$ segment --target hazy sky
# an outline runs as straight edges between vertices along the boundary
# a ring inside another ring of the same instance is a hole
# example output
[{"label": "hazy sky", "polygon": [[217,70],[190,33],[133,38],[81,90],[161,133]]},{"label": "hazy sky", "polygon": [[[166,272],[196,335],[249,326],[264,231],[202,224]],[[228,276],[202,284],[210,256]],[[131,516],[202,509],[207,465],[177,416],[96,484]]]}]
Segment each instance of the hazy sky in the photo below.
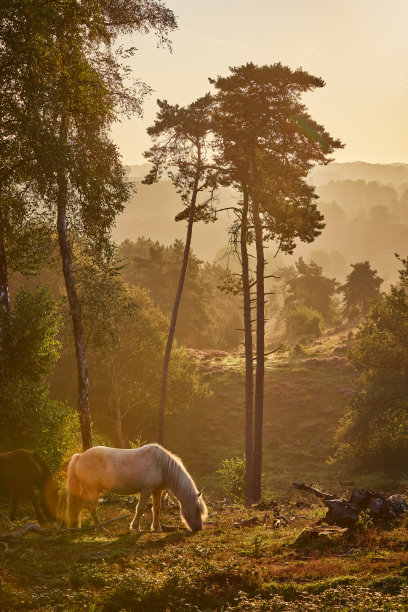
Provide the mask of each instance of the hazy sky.
[{"label": "hazy sky", "polygon": [[337,161],[361,161],[387,163],[408,161],[408,0],[166,0],[166,4],[178,17],[179,30],[172,34],[173,52],[157,48],[153,37],[135,37],[131,42],[140,49],[131,62],[134,73],[153,88],[153,94],[145,103],[144,117],[124,121],[114,128],[114,137],[119,146],[126,164],[143,163],[142,152],[151,144],[145,131],[155,118],[157,97],[173,103],[187,104],[210,89],[207,78],[227,74],[229,66],[240,65],[249,61],[259,64],[272,64],[279,61],[293,68],[301,67],[325,80],[327,86],[304,97],[312,117],[324,125],[334,137],[340,138],[347,146],[335,156]]}]

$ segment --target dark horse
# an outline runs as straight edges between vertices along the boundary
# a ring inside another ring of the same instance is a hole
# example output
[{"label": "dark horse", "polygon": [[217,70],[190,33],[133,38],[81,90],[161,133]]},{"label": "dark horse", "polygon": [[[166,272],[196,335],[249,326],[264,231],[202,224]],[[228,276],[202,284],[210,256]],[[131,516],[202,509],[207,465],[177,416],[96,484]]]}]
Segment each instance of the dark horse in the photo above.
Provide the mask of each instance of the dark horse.
[{"label": "dark horse", "polygon": [[19,498],[29,498],[34,508],[37,520],[43,523],[43,516],[38,505],[35,490],[38,489],[40,494],[40,506],[46,518],[50,520],[56,517],[58,498],[58,493],[50,471],[45,462],[36,452],[22,449],[7,452],[0,453],[0,494],[12,496],[12,506],[10,518],[13,522],[15,518]]}]

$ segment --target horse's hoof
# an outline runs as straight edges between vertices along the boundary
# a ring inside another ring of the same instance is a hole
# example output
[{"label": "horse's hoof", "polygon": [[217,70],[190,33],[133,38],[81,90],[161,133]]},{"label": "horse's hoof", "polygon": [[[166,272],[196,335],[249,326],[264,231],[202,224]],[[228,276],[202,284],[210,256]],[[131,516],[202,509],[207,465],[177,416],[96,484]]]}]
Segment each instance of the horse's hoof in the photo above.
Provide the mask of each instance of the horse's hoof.
[{"label": "horse's hoof", "polygon": [[163,531],[161,527],[156,527],[152,526],[151,529],[152,532],[161,533]]},{"label": "horse's hoof", "polygon": [[132,525],[131,524],[129,529],[130,533],[140,533],[141,531],[140,527],[135,527]]}]

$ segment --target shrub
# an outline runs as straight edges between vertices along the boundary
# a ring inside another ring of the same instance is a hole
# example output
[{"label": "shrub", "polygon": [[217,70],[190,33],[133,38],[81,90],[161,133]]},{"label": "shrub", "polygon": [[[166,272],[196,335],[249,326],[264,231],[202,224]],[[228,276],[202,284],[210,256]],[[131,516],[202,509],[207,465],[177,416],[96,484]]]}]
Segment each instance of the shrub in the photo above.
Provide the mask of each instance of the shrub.
[{"label": "shrub", "polygon": [[232,457],[234,458],[222,460],[221,467],[217,472],[220,476],[222,488],[225,495],[232,498],[238,502],[242,502],[244,498],[245,474],[245,457]]},{"label": "shrub", "polygon": [[10,314],[1,313],[4,338],[1,355],[0,370],[0,446],[2,450],[10,450],[17,447],[23,447],[38,451],[45,458],[51,469],[57,468],[63,455],[71,445],[74,437],[77,420],[68,404],[50,399],[47,378],[59,356],[58,321],[54,303],[47,288],[39,287],[32,292],[22,288],[18,290],[13,308]]},{"label": "shrub", "polygon": [[322,332],[322,323],[323,323],[321,314],[309,307],[305,306],[299,306],[294,309],[289,311],[286,316],[286,331],[289,338],[298,339],[302,337],[316,338],[320,336]]}]

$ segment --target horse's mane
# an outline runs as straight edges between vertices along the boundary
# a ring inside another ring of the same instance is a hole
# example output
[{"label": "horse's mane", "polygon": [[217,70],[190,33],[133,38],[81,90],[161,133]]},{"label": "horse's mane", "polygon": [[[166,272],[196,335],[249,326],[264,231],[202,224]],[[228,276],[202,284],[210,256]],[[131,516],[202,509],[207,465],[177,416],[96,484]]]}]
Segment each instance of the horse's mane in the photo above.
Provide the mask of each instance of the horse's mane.
[{"label": "horse's mane", "polygon": [[182,504],[186,504],[195,503],[197,499],[198,491],[194,482],[180,458],[165,449],[159,445],[156,445],[157,451],[157,459],[163,470],[167,487],[172,491]]}]

